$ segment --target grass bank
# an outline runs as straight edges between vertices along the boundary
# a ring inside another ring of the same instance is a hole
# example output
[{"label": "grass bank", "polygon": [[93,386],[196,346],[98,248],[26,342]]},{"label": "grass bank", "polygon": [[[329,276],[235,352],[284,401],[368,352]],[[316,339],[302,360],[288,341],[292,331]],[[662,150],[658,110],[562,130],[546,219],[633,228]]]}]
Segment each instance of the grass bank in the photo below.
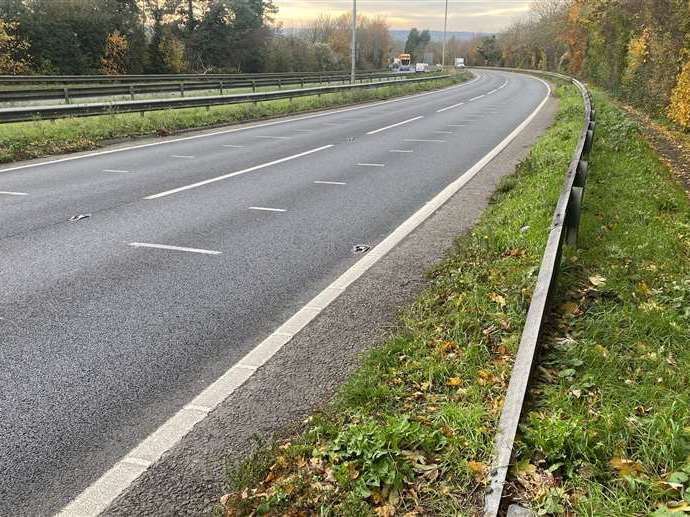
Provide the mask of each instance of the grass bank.
[{"label": "grass bank", "polygon": [[517,451],[519,460],[513,471],[513,495],[541,514],[609,515],[614,516],[690,514],[690,253],[690,205],[685,193],[655,152],[644,141],[640,127],[600,92],[596,96],[598,123],[581,232],[581,248],[568,254],[560,284],[560,303],[544,346],[531,404],[523,421]]},{"label": "grass bank", "polygon": [[467,80],[472,76],[468,73],[461,73],[451,78],[435,80],[427,82],[383,87],[369,90],[358,90],[298,98],[262,102],[257,104],[246,104],[149,112],[142,116],[138,113],[80,118],[63,119],[55,121],[40,121],[0,125],[0,163],[30,159],[64,153],[91,150],[115,139],[149,136],[167,136],[181,130],[244,122],[345,105],[391,98],[449,86]]},{"label": "grass bank", "polygon": [[231,515],[269,514],[390,515],[407,513],[448,515],[473,514],[481,507],[501,404],[542,255],[553,211],[582,123],[582,102],[578,92],[571,86],[556,89],[561,102],[556,124],[542,137],[515,174],[503,183],[492,204],[473,231],[460,239],[446,260],[431,272],[431,286],[404,315],[399,333],[367,356],[363,365],[329,406],[309,420],[303,433],[267,449],[261,449],[247,462],[229,470],[229,491],[217,513]]}]

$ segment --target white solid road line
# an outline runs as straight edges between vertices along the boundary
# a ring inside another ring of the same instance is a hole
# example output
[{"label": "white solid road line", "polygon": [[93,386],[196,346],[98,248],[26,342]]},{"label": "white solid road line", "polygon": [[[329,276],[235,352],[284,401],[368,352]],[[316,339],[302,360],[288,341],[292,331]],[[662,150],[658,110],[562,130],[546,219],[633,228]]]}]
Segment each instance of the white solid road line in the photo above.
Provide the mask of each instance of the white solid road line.
[{"label": "white solid road line", "polygon": [[385,164],[377,163],[358,163],[357,166],[364,167],[385,167]]},{"label": "white solid road line", "polygon": [[442,94],[471,85],[483,78],[482,74],[476,74],[475,78],[467,82],[442,89],[408,95],[392,99],[345,108],[327,110],[317,113],[240,127],[236,127],[184,137],[106,150],[89,153],[76,156],[72,156],[0,169],[0,173],[43,166],[106,155],[158,146],[228,134],[261,128],[313,119],[355,111],[364,110],[390,104],[409,101],[411,99],[434,95]]},{"label": "white solid road line", "polygon": [[255,138],[264,139],[286,140],[291,138],[292,137],[282,136],[275,136],[259,135],[255,135],[253,137]]},{"label": "white solid road line", "polygon": [[549,85],[540,79],[532,78],[546,85],[547,94],[535,110],[509,135],[477,163],[423,206],[362,258],[264,340],[189,403],[141,442],[60,511],[60,517],[70,517],[86,515],[96,515],[102,512],[154,463],[177,444],[200,422],[212,411],[229,397],[249,379],[298,333],[344,292],[346,288],[362,276],[391,250],[430,217],[473,178],[526,128],[547,102],[551,93]]},{"label": "white solid road line", "polygon": [[286,209],[272,208],[264,207],[252,206],[247,208],[250,210],[264,211],[275,212],[284,212],[288,211]]},{"label": "white solid road line", "polygon": [[452,109],[465,105],[465,102],[462,102],[437,110],[437,113],[441,113],[449,110]]},{"label": "white solid road line", "polygon": [[445,143],[446,141],[447,140],[427,139],[405,139],[406,142],[415,142],[434,143]]},{"label": "white solid road line", "polygon": [[334,185],[346,185],[348,184],[344,182],[330,181],[314,181],[313,183],[317,184]]},{"label": "white solid road line", "polygon": [[499,89],[496,89],[492,90],[485,95],[491,95],[497,92],[498,90]]},{"label": "white solid road line", "polygon": [[466,124],[449,124],[448,127],[466,127]]},{"label": "white solid road line", "polygon": [[302,157],[327,149],[334,147],[334,145],[328,145],[273,161],[255,166],[239,171],[213,178],[199,182],[145,197],[144,200],[151,200],[168,196],[184,191],[200,187],[212,183],[216,182],[265,168],[292,160]]},{"label": "white solid road line", "polygon": [[4,191],[0,191],[0,195],[17,196],[28,196],[28,193],[20,192]]},{"label": "white solid road line", "polygon": [[375,130],[368,132],[367,135],[373,135],[387,130],[393,128],[401,126],[412,122],[421,119],[425,117],[421,116],[416,116],[418,117],[411,118],[398,123],[394,124]]},{"label": "white solid road line", "polygon": [[485,97],[485,94],[481,94],[483,95],[480,95],[469,100],[469,102],[474,102],[472,101],[478,100]]},{"label": "white solid road line", "polygon": [[173,246],[169,245],[147,243],[133,242],[128,244],[129,246],[137,248],[149,248],[166,250],[177,251],[189,252],[193,253],[209,255],[219,255],[223,252],[217,251],[194,248]]},{"label": "white solid road line", "polygon": [[126,170],[107,169],[104,169],[103,172],[108,173],[129,173],[132,171]]},{"label": "white solid road line", "polygon": [[413,152],[415,151],[411,150],[394,149],[389,151],[391,153],[415,153]]}]

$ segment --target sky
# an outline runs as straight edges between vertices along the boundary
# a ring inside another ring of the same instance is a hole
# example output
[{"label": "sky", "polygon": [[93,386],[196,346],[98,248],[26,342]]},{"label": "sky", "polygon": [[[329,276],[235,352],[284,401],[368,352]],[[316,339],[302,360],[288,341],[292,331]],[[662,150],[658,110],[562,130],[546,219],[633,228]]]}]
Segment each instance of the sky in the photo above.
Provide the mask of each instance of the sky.
[{"label": "sky", "polygon": [[[518,19],[526,15],[530,4],[530,0],[449,0],[449,12],[448,31],[496,32]],[[357,0],[358,12],[368,15],[379,15],[385,17],[392,29],[408,29],[415,27],[422,29],[443,30],[445,0]],[[280,10],[276,19],[288,27],[298,27],[304,25],[306,21],[322,13],[337,15],[352,10],[352,0],[273,0]]]}]

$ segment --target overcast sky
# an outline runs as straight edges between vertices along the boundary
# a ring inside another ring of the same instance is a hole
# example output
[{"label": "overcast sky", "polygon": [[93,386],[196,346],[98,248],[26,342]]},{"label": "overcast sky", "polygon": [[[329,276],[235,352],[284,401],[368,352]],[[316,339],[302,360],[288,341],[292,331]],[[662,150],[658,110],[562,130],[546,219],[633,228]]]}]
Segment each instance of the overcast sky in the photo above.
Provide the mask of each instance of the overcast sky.
[{"label": "overcast sky", "polygon": [[[517,19],[526,15],[530,0],[449,0],[449,31],[496,32]],[[412,27],[427,28],[434,30],[442,30],[445,0],[357,0],[358,11],[368,15],[380,15],[386,17],[392,29],[408,29]],[[273,0],[279,8],[278,20],[288,27],[299,26],[321,13],[338,14],[352,10],[352,0]]]}]

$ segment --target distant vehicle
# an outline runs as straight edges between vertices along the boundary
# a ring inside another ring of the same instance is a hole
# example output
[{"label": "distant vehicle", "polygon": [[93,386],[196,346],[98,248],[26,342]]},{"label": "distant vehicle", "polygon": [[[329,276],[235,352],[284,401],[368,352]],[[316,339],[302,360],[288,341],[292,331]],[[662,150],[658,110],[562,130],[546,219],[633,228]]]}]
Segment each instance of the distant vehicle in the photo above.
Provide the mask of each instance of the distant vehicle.
[{"label": "distant vehicle", "polygon": [[411,71],[411,55],[409,54],[400,54],[398,58],[400,65],[398,69],[401,72],[407,72]]},{"label": "distant vehicle", "polygon": [[429,70],[429,64],[425,63],[417,63],[415,66],[415,72],[420,73],[428,72]]},{"label": "distant vehicle", "polygon": [[455,58],[455,68],[465,68],[465,59],[463,58]]}]

